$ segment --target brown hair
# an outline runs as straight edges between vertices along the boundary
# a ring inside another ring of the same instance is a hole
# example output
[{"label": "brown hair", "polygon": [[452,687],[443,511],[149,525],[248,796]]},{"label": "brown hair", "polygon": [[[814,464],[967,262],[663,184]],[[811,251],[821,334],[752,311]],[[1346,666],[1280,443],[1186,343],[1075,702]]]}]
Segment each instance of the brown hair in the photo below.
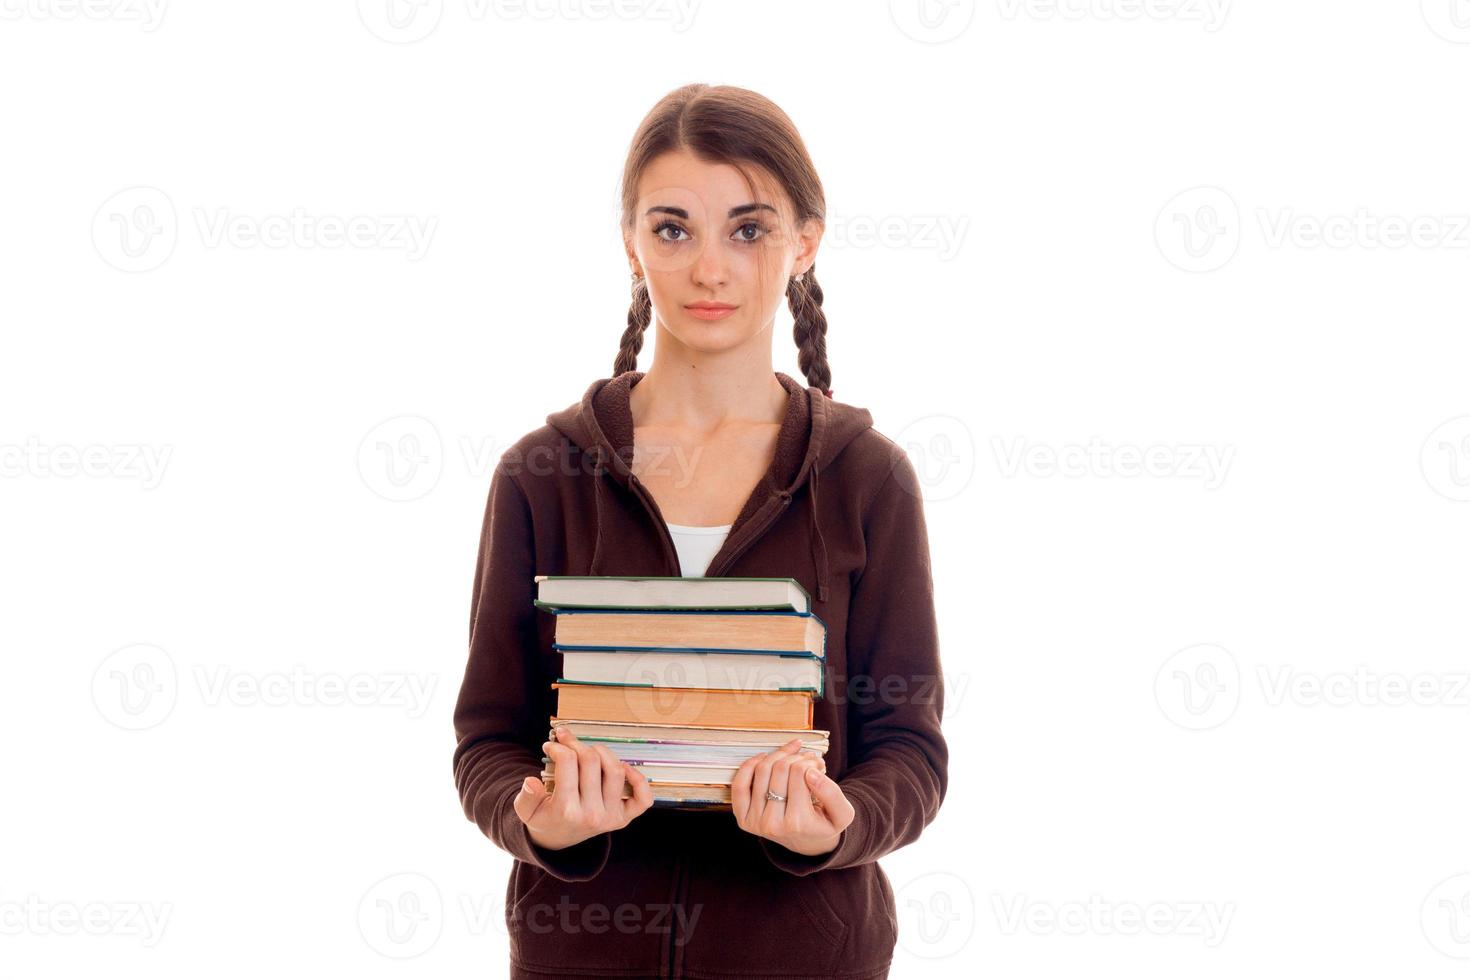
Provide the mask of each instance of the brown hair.
[{"label": "brown hair", "polygon": [[[775,104],[758,93],[738,87],[697,83],[680,87],[662,98],[645,117],[633,138],[622,179],[622,227],[631,234],[636,217],[638,185],[645,167],[662,153],[684,149],[705,161],[731,164],[750,182],[749,173],[739,165],[746,162],[764,169],[783,187],[793,206],[796,227],[812,218],[825,221],[825,198],[823,188],[801,138],[788,116]],[[802,277],[788,280],[786,295],[794,321],[794,338],[798,348],[798,364],[808,383],[831,397],[831,374],[826,355],[826,318],[822,309],[823,293],[817,281],[814,263]],[[627,324],[613,368],[613,376],[635,369],[645,330],[653,313],[645,279],[635,279]]]}]

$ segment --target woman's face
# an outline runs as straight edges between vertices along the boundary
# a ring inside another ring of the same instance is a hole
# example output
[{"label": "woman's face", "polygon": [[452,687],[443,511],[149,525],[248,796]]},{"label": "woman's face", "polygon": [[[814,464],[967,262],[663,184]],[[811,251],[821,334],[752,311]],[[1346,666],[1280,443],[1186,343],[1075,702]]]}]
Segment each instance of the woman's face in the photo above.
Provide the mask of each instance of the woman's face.
[{"label": "woman's face", "polygon": [[[682,345],[711,353],[736,347],[765,331],[773,322],[779,305],[784,301],[788,280],[812,266],[823,226],[815,219],[795,228],[791,205],[783,190],[762,171],[746,164],[756,188],[752,193],[739,171],[729,164],[703,162],[684,150],[657,156],[643,172],[632,232],[625,239],[634,270],[645,276],[655,317]],[[720,304],[734,309],[703,311],[700,304]]]}]

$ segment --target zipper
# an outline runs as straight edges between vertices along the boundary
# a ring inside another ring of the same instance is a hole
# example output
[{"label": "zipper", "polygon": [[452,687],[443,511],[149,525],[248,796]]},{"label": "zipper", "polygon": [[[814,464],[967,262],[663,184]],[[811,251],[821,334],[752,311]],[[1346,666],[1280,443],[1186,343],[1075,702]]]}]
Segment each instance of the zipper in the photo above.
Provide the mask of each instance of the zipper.
[{"label": "zipper", "polygon": [[671,534],[656,503],[636,475],[629,474],[630,483],[635,489],[639,498],[643,503],[650,516],[661,531],[665,552],[666,565],[670,567],[670,574],[675,577],[679,576],[681,571],[675,546]]},{"label": "zipper", "polygon": [[[792,493],[781,491],[779,504],[773,508],[766,504],[766,513],[753,528],[741,528],[744,538],[719,564],[706,572],[705,577],[722,576],[745,551],[772,525],[791,503]],[[676,978],[675,968],[679,937],[677,907],[684,897],[683,860],[682,854],[676,852],[674,863],[674,885],[671,898],[668,955],[664,977]],[[630,474],[629,481],[660,531],[665,553],[665,558],[673,576],[679,576],[680,571],[676,548],[671,534],[658,506],[636,475]]]},{"label": "zipper", "polygon": [[779,505],[768,513],[765,519],[734,549],[720,563],[717,568],[713,568],[706,572],[706,577],[723,576],[728,569],[776,520],[790,504],[792,497],[790,493],[783,493]]}]

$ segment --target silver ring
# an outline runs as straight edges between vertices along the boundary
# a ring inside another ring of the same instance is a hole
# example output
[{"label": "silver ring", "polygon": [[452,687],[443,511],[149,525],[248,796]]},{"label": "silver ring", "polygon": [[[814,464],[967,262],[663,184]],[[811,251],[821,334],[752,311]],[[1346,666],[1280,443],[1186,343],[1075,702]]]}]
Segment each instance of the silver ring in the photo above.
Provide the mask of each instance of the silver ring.
[{"label": "silver ring", "polygon": [[785,802],[787,797],[772,793],[768,790],[766,793],[766,801]]}]

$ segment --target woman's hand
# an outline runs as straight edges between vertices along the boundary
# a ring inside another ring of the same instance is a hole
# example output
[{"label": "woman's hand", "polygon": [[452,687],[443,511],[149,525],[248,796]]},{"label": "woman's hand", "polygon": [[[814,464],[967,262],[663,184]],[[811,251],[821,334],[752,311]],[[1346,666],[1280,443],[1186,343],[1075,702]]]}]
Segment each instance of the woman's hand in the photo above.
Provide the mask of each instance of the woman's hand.
[{"label": "woman's hand", "polygon": [[[529,776],[513,802],[514,810],[528,828],[528,834],[534,843],[549,850],[562,850],[604,832],[623,828],[652,805],[654,797],[646,778],[639,772],[620,760],[606,746],[582,744],[565,726],[556,729],[557,741],[544,742],[542,746],[554,764],[555,790],[549,794],[541,778]],[[622,795],[625,779],[633,788],[633,799],[623,800]]]},{"label": "woman's hand", "polygon": [[[746,831],[771,840],[796,853],[810,856],[825,855],[837,846],[841,834],[852,822],[856,813],[836,782],[825,776],[825,761],[809,753],[799,752],[800,739],[793,739],[779,749],[749,758],[738,768],[732,782],[732,808],[739,826]],[[786,798],[784,802],[766,800],[767,790]]]}]

